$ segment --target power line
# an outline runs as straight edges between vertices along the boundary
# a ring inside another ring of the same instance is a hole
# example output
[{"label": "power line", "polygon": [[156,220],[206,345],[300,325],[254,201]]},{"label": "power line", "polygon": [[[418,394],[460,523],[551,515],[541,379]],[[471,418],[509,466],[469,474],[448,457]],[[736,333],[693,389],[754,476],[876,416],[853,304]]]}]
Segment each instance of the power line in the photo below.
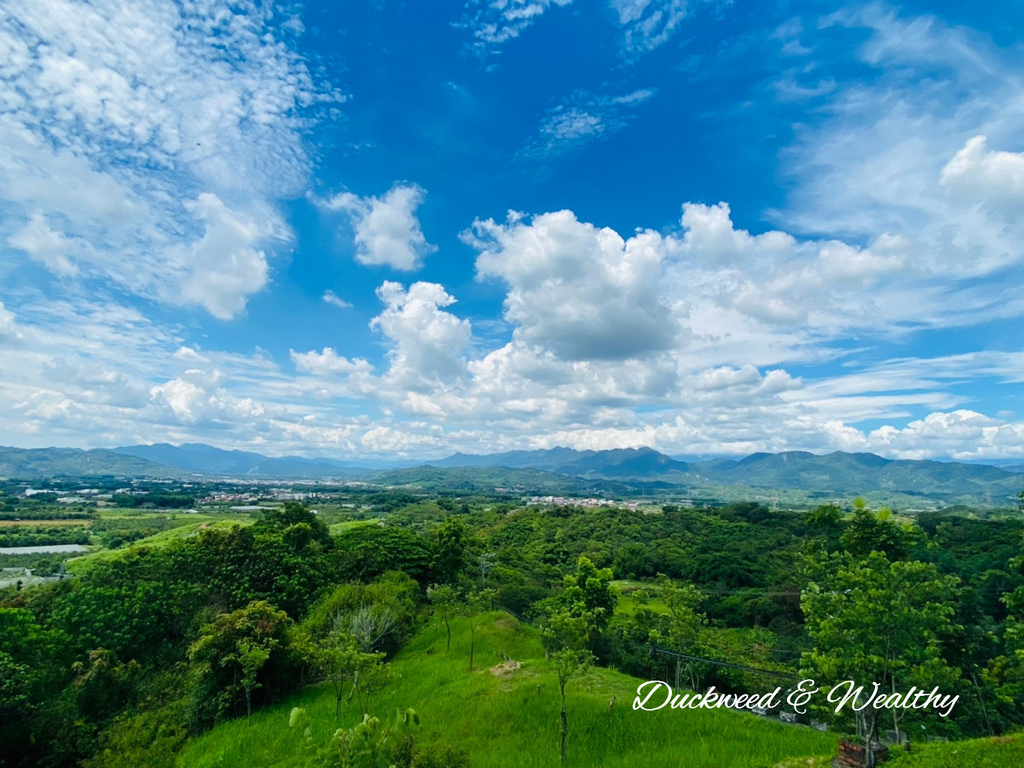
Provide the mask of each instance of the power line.
[{"label": "power line", "polygon": [[731,662],[710,659],[681,653],[657,647],[654,643],[650,643],[650,654],[652,658],[657,654],[665,655],[688,660],[724,667],[740,669],[746,671],[760,673],[791,680],[797,680],[802,679],[797,675],[772,670],[768,670]]}]

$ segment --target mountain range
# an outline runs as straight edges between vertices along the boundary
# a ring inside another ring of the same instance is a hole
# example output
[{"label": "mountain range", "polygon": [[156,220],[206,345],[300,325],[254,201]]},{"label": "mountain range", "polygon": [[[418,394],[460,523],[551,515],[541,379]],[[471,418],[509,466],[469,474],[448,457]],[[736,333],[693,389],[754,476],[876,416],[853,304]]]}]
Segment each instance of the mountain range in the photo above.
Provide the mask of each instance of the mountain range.
[{"label": "mountain range", "polygon": [[823,456],[806,452],[756,453],[741,459],[717,458],[688,461],[678,460],[650,448],[580,451],[563,447],[482,455],[460,454],[430,462],[360,463],[325,458],[269,457],[253,452],[223,450],[203,444],[155,444],[88,450],[57,448],[35,449],[0,448],[0,476],[26,478],[111,475],[118,476],[163,477],[207,476],[276,479],[362,479],[394,484],[424,484],[439,488],[447,480],[462,487],[513,486],[548,491],[580,492],[590,488],[704,488],[735,486],[761,490],[797,490],[819,495],[854,495],[874,491],[935,499],[982,498],[999,505],[1011,505],[1024,484],[1022,467],[919,460],[891,460],[873,454],[835,452]]}]

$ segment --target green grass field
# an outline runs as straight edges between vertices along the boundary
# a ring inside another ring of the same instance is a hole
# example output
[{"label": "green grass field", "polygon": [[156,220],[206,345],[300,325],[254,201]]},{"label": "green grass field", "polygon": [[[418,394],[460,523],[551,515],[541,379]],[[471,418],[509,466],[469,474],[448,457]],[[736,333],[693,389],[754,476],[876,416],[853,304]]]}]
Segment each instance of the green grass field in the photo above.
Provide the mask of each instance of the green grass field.
[{"label": "green grass field", "polygon": [[[658,585],[629,580],[616,580],[611,582],[611,587],[617,591],[618,599],[615,612],[631,616],[641,609],[645,608],[655,613],[669,614],[669,610],[664,601],[659,595]],[[648,599],[644,602],[637,600],[634,595],[639,590],[647,591]]]},{"label": "green grass field", "polygon": [[73,573],[81,573],[96,563],[114,560],[133,548],[142,547],[162,547],[169,543],[189,536],[196,535],[201,528],[224,528],[229,529],[235,525],[250,525],[254,520],[246,515],[234,513],[212,513],[202,512],[194,514],[188,514],[178,511],[147,511],[125,510],[112,508],[100,511],[100,519],[105,522],[121,520],[130,521],[134,524],[145,524],[147,520],[173,521],[174,526],[142,539],[130,543],[119,549],[103,549],[67,560],[67,570]]},{"label": "green grass field", "polygon": [[344,531],[367,525],[376,525],[380,523],[381,518],[372,518],[363,520],[353,520],[334,523],[329,525],[329,531],[332,536],[336,536]]},{"label": "green grass field", "polygon": [[961,742],[914,744],[910,753],[896,753],[890,764],[895,768],[1017,768],[1024,766],[1024,738],[1018,734],[1013,736],[970,740]]},{"label": "green grass field", "polygon": [[[418,740],[425,745],[442,739],[469,752],[473,768],[526,768],[559,765],[559,704],[557,680],[545,659],[538,633],[501,613],[483,617],[477,632],[476,671],[468,671],[468,621],[464,618],[453,624],[452,651],[445,653],[444,629],[430,624],[392,661],[399,678],[369,708],[384,716],[395,707],[414,707],[423,719]],[[783,725],[754,716],[724,711],[634,711],[631,706],[639,680],[609,670],[595,669],[568,685],[569,732],[567,765],[615,768],[674,766],[694,768],[770,767],[789,757],[835,754],[836,737],[803,727]],[[314,729],[323,739],[339,725],[350,727],[359,719],[353,706],[344,708],[340,722],[335,724],[333,691],[326,687],[314,687],[281,704],[258,711],[249,723],[243,719],[226,722],[186,745],[178,761],[183,767],[253,766],[285,768],[299,764],[298,735],[287,728],[291,707],[304,707],[314,722]],[[503,653],[523,666],[510,676],[496,676],[489,669],[501,661]],[[618,701],[609,712],[612,696]]]}]

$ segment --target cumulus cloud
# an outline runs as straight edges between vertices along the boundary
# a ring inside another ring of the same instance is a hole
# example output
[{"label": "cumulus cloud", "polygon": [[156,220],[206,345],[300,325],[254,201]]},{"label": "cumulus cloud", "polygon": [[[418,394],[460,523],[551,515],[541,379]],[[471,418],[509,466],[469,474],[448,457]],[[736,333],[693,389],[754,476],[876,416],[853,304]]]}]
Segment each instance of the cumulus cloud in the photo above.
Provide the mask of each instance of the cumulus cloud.
[{"label": "cumulus cloud", "polygon": [[273,416],[282,414],[284,410],[268,407],[265,403],[246,397],[237,397],[220,387],[224,380],[222,372],[193,369],[187,371],[181,376],[150,388],[150,397],[155,404],[168,410],[178,422],[188,425],[219,422],[235,428],[240,424],[264,422]]},{"label": "cumulus cloud", "polygon": [[304,353],[298,353],[293,350],[290,351],[291,358],[299,371],[316,375],[340,375],[345,376],[357,373],[369,374],[374,368],[367,360],[360,358],[352,360],[340,355],[331,347],[325,347],[322,352],[312,351]]},{"label": "cumulus cloud", "polygon": [[963,200],[978,204],[999,214],[1017,216],[1024,201],[1024,153],[988,150],[986,136],[974,136],[942,169],[939,183]]},{"label": "cumulus cloud", "polygon": [[478,248],[477,271],[479,278],[497,278],[509,285],[504,307],[504,318],[515,326],[516,338],[571,360],[631,358],[670,348],[679,337],[675,321],[658,287],[662,255],[657,243],[642,235],[625,242],[615,231],[578,221],[570,210],[536,216],[530,222],[513,213],[503,225],[490,220],[474,222],[472,231],[464,234],[464,239]]},{"label": "cumulus cloud", "polygon": [[440,284],[416,281],[407,289],[397,282],[385,281],[377,291],[377,295],[385,305],[385,309],[371,321],[371,327],[379,330],[389,342],[388,356],[390,363],[388,377],[395,384],[414,390],[458,379],[466,367],[464,353],[473,338],[470,322],[444,310],[456,301]]},{"label": "cumulus cloud", "polygon": [[423,258],[436,251],[437,247],[427,242],[414,211],[424,202],[425,190],[414,184],[396,184],[382,197],[359,197],[350,193],[340,193],[323,204],[326,208],[347,213],[352,222],[356,247],[356,261],[367,266],[385,266],[402,271],[413,271],[421,268]]},{"label": "cumulus cloud", "polygon": [[181,298],[184,302],[200,304],[218,319],[229,319],[244,310],[248,296],[262,289],[266,285],[269,269],[264,251],[256,249],[256,245],[273,232],[258,221],[241,215],[227,208],[219,198],[209,193],[203,193],[194,201],[187,202],[184,207],[204,223],[205,234],[191,244],[187,258],[183,260],[187,267],[187,275],[181,284]]},{"label": "cumulus cloud", "polygon": [[891,456],[910,459],[945,457],[963,460],[971,460],[1011,456],[1024,456],[1024,423],[1010,423],[969,410],[962,409],[949,412],[932,412],[922,419],[914,420],[901,429],[886,425],[863,437],[862,443]]},{"label": "cumulus cloud", "polygon": [[100,279],[126,292],[170,303],[198,304],[222,319],[243,311],[247,297],[267,285],[267,248],[286,242],[289,236],[275,200],[301,191],[310,168],[302,136],[303,112],[317,102],[341,97],[315,87],[304,63],[279,37],[274,12],[259,2],[185,2],[102,0],[88,4],[61,0],[11,0],[0,23],[3,89],[0,99],[0,141],[6,149],[0,164],[0,199],[6,208],[0,236],[8,245],[45,265],[58,276]]}]

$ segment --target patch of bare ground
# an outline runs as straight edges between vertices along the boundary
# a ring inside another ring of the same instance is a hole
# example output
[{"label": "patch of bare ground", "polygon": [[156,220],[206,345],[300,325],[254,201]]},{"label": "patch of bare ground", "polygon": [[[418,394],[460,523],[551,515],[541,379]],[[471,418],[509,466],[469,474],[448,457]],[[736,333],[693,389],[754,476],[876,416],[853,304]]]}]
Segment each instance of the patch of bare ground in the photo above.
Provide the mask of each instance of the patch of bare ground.
[{"label": "patch of bare ground", "polygon": [[522,666],[520,662],[512,660],[506,660],[490,668],[490,673],[499,679],[503,680],[507,680],[514,676],[515,674]]}]

